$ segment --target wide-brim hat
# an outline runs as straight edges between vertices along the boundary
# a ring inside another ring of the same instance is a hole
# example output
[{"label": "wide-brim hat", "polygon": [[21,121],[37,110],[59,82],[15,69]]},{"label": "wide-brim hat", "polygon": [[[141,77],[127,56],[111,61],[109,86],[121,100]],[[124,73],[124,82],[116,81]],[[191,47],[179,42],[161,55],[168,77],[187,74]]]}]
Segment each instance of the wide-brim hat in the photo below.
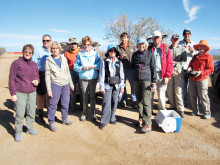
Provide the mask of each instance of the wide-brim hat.
[{"label": "wide-brim hat", "polygon": [[120,56],[120,52],[118,50],[116,45],[112,44],[110,44],[109,46],[108,44],[107,52],[105,54],[106,57],[108,57],[108,52],[111,48],[115,48],[116,50],[116,57]]},{"label": "wide-brim hat", "polygon": [[74,37],[70,37],[69,40],[70,41],[66,43],[69,44],[69,45],[75,43],[79,44],[78,43],[78,42],[76,38]]},{"label": "wide-brim hat", "polygon": [[205,40],[201,40],[199,44],[193,46],[196,51],[200,51],[198,49],[199,46],[206,46],[207,47],[207,51],[211,50],[210,49],[210,46],[209,46],[207,41]]}]

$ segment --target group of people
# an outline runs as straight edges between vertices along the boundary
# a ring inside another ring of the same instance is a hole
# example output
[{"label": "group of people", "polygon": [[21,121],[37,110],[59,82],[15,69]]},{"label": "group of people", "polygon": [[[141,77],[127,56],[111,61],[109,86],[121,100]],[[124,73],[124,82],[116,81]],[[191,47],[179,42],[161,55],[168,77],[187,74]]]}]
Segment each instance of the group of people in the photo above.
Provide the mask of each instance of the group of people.
[{"label": "group of people", "polygon": [[[121,42],[119,46],[112,44],[109,45],[105,54],[105,58],[101,59],[99,53],[92,48],[92,39],[88,36],[82,38],[82,48],[79,47],[79,41],[72,36],[67,43],[70,47],[64,54],[61,54],[62,48],[59,42],[52,40],[51,36],[46,34],[42,37],[43,47],[36,51],[32,45],[28,44],[24,46],[22,52],[23,56],[13,62],[10,69],[9,82],[9,89],[12,101],[15,102],[16,119],[15,120],[15,141],[22,141],[22,128],[26,112],[26,121],[27,133],[34,135],[38,134],[33,125],[35,121],[36,107],[39,121],[44,122],[44,114],[43,110],[46,103],[49,128],[52,131],[57,131],[55,124],[55,116],[59,99],[61,102],[62,124],[70,125],[73,123],[68,118],[68,109],[72,110],[76,109],[76,87],[79,86],[80,98],[80,106],[82,110],[81,121],[88,120],[89,113],[93,122],[97,120],[95,105],[96,105],[96,86],[98,81],[102,95],[102,113],[99,127],[102,131],[110,123],[114,125],[118,123],[115,115],[117,106],[125,106],[128,102],[126,86],[126,79],[129,83],[131,88],[131,94],[132,106],[138,109],[139,113],[138,126],[142,126],[141,132],[145,133],[151,131],[152,123],[151,119],[152,113],[152,99],[156,90],[158,95],[158,110],[166,110],[166,92],[170,105],[169,109],[176,109],[183,119],[184,115],[184,106],[187,97],[188,79],[189,78],[189,94],[193,112],[192,115],[198,115],[198,102],[201,102],[204,112],[204,119],[211,118],[210,103],[208,95],[208,77],[214,70],[213,58],[208,52],[210,48],[206,40],[201,40],[199,44],[196,44],[190,39],[191,33],[190,29],[184,29],[183,34],[184,38],[181,42],[179,34],[173,34],[171,38],[171,45],[169,46],[162,42],[162,36],[160,31],[154,31],[152,35],[153,44],[149,45],[145,37],[138,37],[136,46],[130,42],[130,38],[128,33],[124,32],[120,35]],[[90,101],[90,113],[88,106]]]}]

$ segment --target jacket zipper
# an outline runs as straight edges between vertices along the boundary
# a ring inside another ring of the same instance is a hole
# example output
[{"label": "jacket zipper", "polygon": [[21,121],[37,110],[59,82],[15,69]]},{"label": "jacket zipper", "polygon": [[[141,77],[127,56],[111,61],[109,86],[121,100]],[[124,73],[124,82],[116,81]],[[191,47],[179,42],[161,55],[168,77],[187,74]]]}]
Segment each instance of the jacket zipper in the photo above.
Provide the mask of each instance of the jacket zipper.
[{"label": "jacket zipper", "polygon": [[140,78],[141,71],[142,59],[143,54],[141,54],[141,62],[139,70],[139,79],[141,82],[141,76]]}]

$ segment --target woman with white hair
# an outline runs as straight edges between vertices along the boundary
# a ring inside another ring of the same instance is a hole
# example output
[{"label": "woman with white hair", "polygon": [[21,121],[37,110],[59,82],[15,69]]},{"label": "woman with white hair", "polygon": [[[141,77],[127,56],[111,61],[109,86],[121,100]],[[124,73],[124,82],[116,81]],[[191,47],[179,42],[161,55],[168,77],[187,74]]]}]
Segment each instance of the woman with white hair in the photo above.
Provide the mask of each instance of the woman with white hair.
[{"label": "woman with white hair", "polygon": [[151,92],[152,90],[156,90],[156,71],[155,58],[153,53],[147,50],[148,45],[146,40],[143,36],[137,40],[137,46],[138,50],[132,55],[132,63],[134,70],[134,78],[133,76],[135,93],[137,99],[137,103],[139,112],[139,118],[138,125],[143,125],[142,130],[140,130],[144,133],[150,132],[152,123],[151,119],[152,111]]},{"label": "woman with white hair", "polygon": [[69,98],[70,92],[70,87],[72,91],[73,89],[74,91],[74,86],[71,77],[67,61],[64,55],[61,55],[61,46],[59,42],[55,41],[51,44],[51,47],[50,47],[52,55],[47,58],[46,63],[45,72],[47,91],[49,98],[48,115],[49,127],[52,132],[56,131],[57,129],[54,124],[55,118],[55,114],[57,109],[57,105],[59,101],[60,97],[61,99],[61,104],[62,120],[62,124],[70,125],[73,123],[72,122],[68,120],[68,112],[70,97]]}]

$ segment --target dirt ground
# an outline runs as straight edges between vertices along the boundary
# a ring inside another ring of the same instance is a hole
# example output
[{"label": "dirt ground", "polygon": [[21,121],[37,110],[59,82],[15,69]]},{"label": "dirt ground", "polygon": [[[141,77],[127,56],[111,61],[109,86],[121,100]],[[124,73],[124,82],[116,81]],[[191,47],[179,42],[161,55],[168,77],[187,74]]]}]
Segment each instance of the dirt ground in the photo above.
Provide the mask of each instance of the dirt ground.
[{"label": "dirt ground", "polygon": [[[14,142],[14,126],[15,114],[8,90],[8,79],[9,69],[12,61],[18,58],[18,55],[6,55],[0,57],[0,68],[1,72],[0,79],[0,164],[8,165],[33,164],[39,165],[44,164],[65,164],[110,164],[114,165],[121,164],[131,165],[149,164],[220,164],[220,101],[210,83],[209,93],[211,104],[212,117],[208,120],[201,119],[200,115],[195,117],[190,115],[191,110],[186,109],[186,116],[183,120],[180,132],[176,133],[164,133],[153,120],[153,130],[146,134],[141,134],[140,129],[132,124],[138,119],[138,112],[128,105],[122,109],[117,109],[116,113],[118,122],[117,125],[108,125],[106,130],[100,130],[98,126],[100,122],[101,106],[101,98],[98,98],[97,107],[98,120],[95,124],[91,120],[83,122],[79,121],[81,111],[77,109],[74,113],[69,113],[69,119],[74,122],[71,126],[61,125],[61,113],[59,110],[56,114],[58,119],[55,124],[58,128],[58,132],[51,132],[47,125],[42,125],[36,122],[34,125],[39,134],[35,136],[23,133],[23,138],[22,142]],[[47,118],[44,118],[47,124]],[[156,114],[158,111],[154,109]]]}]

